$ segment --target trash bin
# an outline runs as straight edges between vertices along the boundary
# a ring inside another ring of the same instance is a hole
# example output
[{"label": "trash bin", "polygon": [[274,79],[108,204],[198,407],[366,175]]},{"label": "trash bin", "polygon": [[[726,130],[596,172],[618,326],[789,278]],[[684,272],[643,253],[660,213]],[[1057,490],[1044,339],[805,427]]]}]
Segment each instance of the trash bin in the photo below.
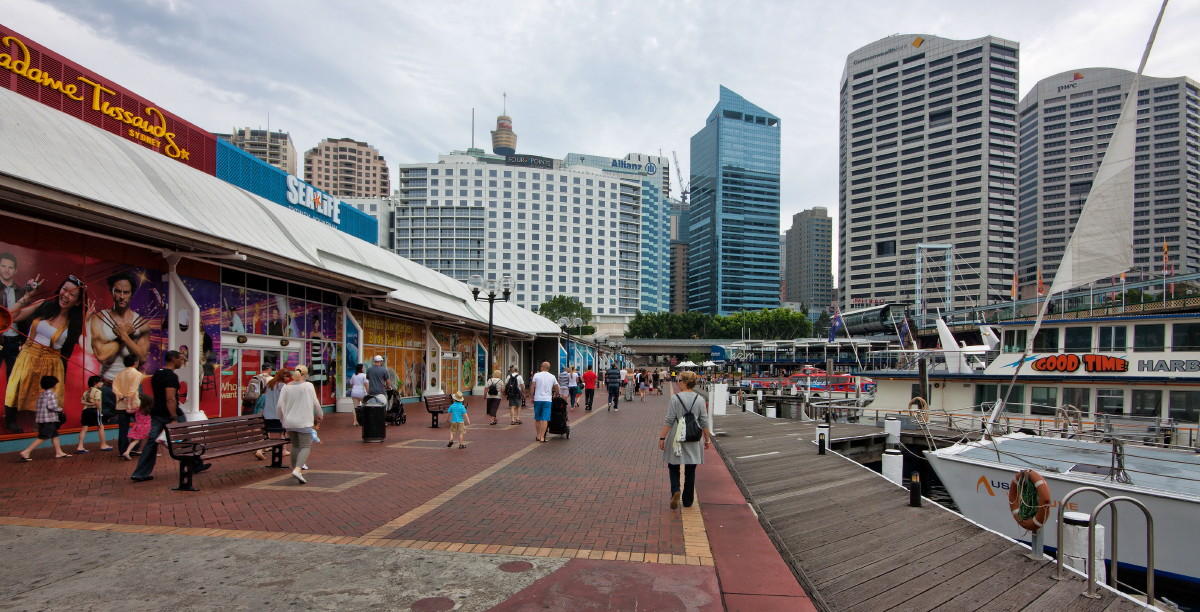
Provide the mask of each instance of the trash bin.
[{"label": "trash bin", "polygon": [[362,403],[358,417],[362,432],[363,442],[379,443],[384,441],[386,437],[386,427],[385,420],[386,406],[374,397],[369,397]]}]

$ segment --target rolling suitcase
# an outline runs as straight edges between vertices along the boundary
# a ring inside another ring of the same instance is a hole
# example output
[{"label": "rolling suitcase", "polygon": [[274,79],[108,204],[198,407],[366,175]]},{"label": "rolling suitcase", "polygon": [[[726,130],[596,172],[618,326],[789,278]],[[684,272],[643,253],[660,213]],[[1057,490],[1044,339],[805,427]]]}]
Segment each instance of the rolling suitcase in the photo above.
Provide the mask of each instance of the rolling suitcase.
[{"label": "rolling suitcase", "polygon": [[563,436],[569,439],[570,435],[570,427],[568,423],[568,405],[566,400],[560,396],[555,396],[552,401],[550,419],[548,425],[548,433]]}]

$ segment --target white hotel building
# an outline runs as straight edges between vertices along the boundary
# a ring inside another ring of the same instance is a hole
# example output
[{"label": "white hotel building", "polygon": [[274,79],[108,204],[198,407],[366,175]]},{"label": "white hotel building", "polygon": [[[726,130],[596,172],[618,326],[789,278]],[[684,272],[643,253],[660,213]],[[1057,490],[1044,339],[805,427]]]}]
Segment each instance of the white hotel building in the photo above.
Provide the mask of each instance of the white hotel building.
[{"label": "white hotel building", "polygon": [[[926,35],[896,35],[869,44],[848,55],[840,90],[839,269],[843,308],[878,302],[922,302],[920,309],[931,312],[1008,300],[1015,258],[1017,157],[1018,43],[990,36],[972,40],[953,40]],[[925,250],[924,292],[917,291],[918,244],[952,245],[953,271],[948,280],[943,250]],[[953,304],[948,304],[944,289],[949,279],[953,281]]]},{"label": "white hotel building", "polygon": [[394,249],[397,254],[465,282],[475,273],[488,280],[498,280],[512,274],[514,303],[530,309],[559,294],[577,297],[594,314],[594,324],[621,324],[638,312],[641,303],[640,278],[642,271],[642,177],[625,171],[618,173],[584,165],[567,165],[561,160],[521,154],[506,156],[489,154],[478,148],[441,155],[436,163],[400,165],[394,204]]},{"label": "white hotel building", "polygon": [[[1053,75],[1036,83],[1020,103],[1019,280],[1023,297],[1034,296],[1039,266],[1047,284],[1053,278],[1116,125],[1123,102],[1130,93],[1134,72],[1111,68],[1084,68]],[[1138,94],[1134,179],[1134,279],[1150,279],[1162,272],[1162,245],[1167,243],[1169,264],[1177,274],[1200,272],[1200,102],[1197,82],[1186,77],[1160,78],[1142,76]]]}]

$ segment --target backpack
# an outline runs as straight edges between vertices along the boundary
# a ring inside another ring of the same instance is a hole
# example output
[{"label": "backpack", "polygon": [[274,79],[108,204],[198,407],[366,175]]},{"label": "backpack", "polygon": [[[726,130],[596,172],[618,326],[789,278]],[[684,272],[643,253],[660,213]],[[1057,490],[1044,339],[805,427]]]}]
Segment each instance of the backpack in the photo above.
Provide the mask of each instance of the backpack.
[{"label": "backpack", "polygon": [[497,382],[492,382],[487,389],[487,394],[493,396],[498,394]]},{"label": "backpack", "polygon": [[687,410],[685,410],[684,415],[685,435],[684,442],[697,442],[701,440],[703,435],[702,430],[699,426],[696,418],[691,409],[699,395],[695,395]]},{"label": "backpack", "polygon": [[509,399],[513,399],[520,398],[521,393],[518,381],[518,375],[510,374],[505,386],[505,393]]},{"label": "backpack", "polygon": [[252,378],[243,393],[243,400],[247,402],[257,402],[257,401],[261,395],[262,380],[257,376]]}]

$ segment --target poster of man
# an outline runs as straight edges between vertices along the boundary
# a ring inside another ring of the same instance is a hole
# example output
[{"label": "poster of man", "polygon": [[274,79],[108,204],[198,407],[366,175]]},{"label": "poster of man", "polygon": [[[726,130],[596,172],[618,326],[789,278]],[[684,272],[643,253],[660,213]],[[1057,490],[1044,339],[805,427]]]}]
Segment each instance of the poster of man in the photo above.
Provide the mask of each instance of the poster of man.
[{"label": "poster of man", "polygon": [[124,369],[124,358],[129,355],[135,356],[139,365],[146,362],[150,347],[150,321],[131,308],[133,297],[139,286],[133,275],[123,271],[110,275],[106,280],[111,300],[111,306],[94,312],[90,317],[88,327],[92,353],[100,363],[100,376],[110,384],[118,373]]}]

